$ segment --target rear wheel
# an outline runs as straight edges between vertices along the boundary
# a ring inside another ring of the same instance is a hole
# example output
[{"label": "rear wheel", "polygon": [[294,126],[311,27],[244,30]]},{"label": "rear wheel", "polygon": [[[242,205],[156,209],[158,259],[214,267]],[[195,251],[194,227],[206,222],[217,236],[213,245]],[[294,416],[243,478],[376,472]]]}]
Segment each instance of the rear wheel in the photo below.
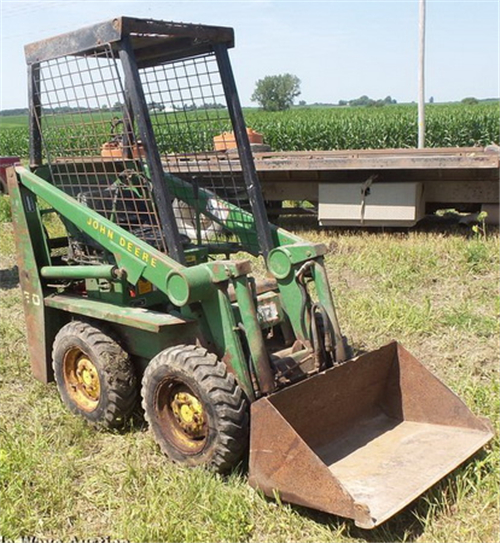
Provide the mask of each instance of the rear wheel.
[{"label": "rear wheel", "polygon": [[190,466],[204,465],[222,473],[227,472],[239,462],[248,445],[248,406],[242,391],[223,363],[202,347],[181,345],[161,351],[149,364],[144,374],[142,388],[142,403],[147,421],[161,450],[174,461]]},{"label": "rear wheel", "polygon": [[114,339],[94,325],[80,321],[72,321],[61,328],[55,339],[53,349],[53,366],[55,378],[62,400],[73,413],[80,415],[92,423],[109,427],[121,426],[134,409],[137,399],[137,384],[133,366],[128,355]]}]

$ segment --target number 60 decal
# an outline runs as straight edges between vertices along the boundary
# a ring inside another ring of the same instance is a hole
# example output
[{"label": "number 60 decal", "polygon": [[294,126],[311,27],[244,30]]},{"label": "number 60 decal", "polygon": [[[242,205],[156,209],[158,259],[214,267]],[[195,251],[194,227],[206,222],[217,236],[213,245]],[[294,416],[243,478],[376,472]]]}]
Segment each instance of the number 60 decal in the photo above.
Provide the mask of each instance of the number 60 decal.
[{"label": "number 60 decal", "polygon": [[39,295],[34,293],[30,293],[29,291],[24,291],[24,298],[26,303],[38,306],[40,305],[40,297]]}]

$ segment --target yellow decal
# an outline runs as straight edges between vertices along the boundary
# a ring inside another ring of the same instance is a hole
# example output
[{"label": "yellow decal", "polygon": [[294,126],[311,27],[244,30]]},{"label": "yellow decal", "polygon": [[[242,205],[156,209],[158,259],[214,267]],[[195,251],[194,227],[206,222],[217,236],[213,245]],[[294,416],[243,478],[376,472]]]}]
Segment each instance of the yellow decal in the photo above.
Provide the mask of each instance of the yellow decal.
[{"label": "yellow decal", "polygon": [[152,283],[141,278],[138,282],[137,286],[138,292],[140,295],[148,293],[152,291],[153,287]]},{"label": "yellow decal", "polygon": [[[137,258],[148,264],[153,268],[157,268],[157,259],[132,242],[127,240],[121,235],[118,240],[119,245],[135,256]],[[96,231],[110,239],[110,240],[114,240],[114,234],[113,230],[102,224],[98,221],[89,217],[87,220],[87,225],[91,227]]]}]

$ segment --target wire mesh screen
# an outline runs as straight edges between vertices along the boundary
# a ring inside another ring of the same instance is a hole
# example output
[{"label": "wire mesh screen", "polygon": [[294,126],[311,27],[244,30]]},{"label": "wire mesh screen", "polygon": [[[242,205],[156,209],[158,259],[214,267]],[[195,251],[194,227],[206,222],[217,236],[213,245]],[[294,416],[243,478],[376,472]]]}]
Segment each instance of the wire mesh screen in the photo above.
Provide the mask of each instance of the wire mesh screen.
[{"label": "wire mesh screen", "polygon": [[[173,207],[180,233],[188,237],[194,243],[224,246],[241,242],[248,247],[255,246],[254,220],[250,214],[240,211],[250,209],[247,191],[242,176],[224,91],[215,55],[211,53],[142,69],[140,75],[158,146],[171,191],[175,196]],[[215,151],[220,146],[223,151]]]},{"label": "wire mesh screen", "polygon": [[[126,105],[126,97],[119,65],[111,48],[105,48],[100,52],[83,56],[67,56],[42,63],[40,67],[40,79],[38,92],[41,98],[41,128],[43,148],[49,165],[53,184],[79,201],[162,251],[167,251],[152,195],[151,185],[144,173],[141,161],[141,147],[134,134],[134,125],[130,110]],[[97,249],[89,237],[77,232],[73,235],[73,257],[77,260],[94,259]]]}]

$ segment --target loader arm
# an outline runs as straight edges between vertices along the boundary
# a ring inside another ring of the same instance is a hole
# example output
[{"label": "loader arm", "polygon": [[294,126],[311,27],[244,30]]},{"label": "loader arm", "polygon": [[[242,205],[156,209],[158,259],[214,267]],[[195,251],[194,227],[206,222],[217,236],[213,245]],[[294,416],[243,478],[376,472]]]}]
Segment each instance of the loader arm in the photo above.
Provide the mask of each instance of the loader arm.
[{"label": "loader arm", "polygon": [[[210,204],[216,196],[202,187],[194,188],[192,184],[170,173],[165,172],[165,179],[171,194],[193,207],[197,213],[203,214],[238,237],[243,249],[255,256],[261,253],[255,222],[253,214],[219,197],[216,202],[224,208],[224,218],[214,212]],[[270,226],[273,247],[305,242],[302,238],[270,223]]]}]

